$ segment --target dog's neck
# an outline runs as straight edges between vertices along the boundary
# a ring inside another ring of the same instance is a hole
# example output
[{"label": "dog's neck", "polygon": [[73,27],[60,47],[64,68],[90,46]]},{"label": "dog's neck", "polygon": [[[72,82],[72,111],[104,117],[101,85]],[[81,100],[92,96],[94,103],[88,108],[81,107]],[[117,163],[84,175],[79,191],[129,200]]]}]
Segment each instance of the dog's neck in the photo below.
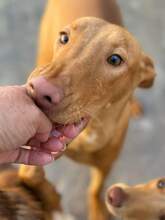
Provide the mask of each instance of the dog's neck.
[{"label": "dog's neck", "polygon": [[[92,143],[90,147],[90,151],[96,151],[101,147],[105,145],[112,140],[115,134],[121,126],[127,128],[128,122],[130,117],[131,109],[131,97],[127,98],[125,96],[125,98],[117,102],[112,104],[112,105],[108,104],[107,107],[102,108],[96,116],[92,118],[87,127],[84,134],[82,134],[85,138],[87,143]],[[94,146],[93,148],[91,147]]]},{"label": "dog's neck", "polygon": [[[116,125],[122,116],[123,117],[124,112],[125,114],[126,109],[129,109],[130,111],[130,103],[132,99],[132,96],[128,95],[122,99],[113,103],[109,102],[100,110],[96,116],[97,120],[96,121],[102,121],[102,123],[107,124],[110,126],[113,124],[109,124],[110,120],[111,122],[113,121]],[[95,118],[91,120],[95,122]]]}]

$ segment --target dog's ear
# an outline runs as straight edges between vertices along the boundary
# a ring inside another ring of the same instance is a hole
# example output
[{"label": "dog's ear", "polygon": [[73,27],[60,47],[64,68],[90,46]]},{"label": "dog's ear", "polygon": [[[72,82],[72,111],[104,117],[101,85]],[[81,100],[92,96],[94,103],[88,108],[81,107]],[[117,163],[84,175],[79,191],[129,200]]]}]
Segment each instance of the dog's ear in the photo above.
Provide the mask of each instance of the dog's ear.
[{"label": "dog's ear", "polygon": [[153,85],[156,74],[154,64],[151,58],[147,55],[143,53],[142,52],[142,56],[140,64],[141,79],[139,85],[140,88],[149,88]]},{"label": "dog's ear", "polygon": [[32,190],[35,195],[39,198],[41,203],[42,203],[45,210],[48,211],[57,210],[61,211],[60,196],[57,192],[54,186],[46,179],[44,170],[43,168],[39,166],[35,166],[21,165],[19,169],[19,171],[18,175],[21,182],[30,189]]}]

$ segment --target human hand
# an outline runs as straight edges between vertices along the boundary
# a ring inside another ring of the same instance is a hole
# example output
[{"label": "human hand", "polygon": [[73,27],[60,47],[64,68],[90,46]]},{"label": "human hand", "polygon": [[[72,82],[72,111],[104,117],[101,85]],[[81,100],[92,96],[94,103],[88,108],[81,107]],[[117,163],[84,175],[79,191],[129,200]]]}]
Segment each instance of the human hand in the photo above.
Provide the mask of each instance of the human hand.
[{"label": "human hand", "polygon": [[[28,164],[35,165],[44,165],[50,162],[59,157],[64,150],[67,143],[77,136],[85,126],[86,122],[81,123],[79,127],[74,130],[74,135],[71,137],[67,137],[67,133],[65,129],[61,130],[55,127],[51,122],[44,114],[35,104],[31,98],[26,94],[26,89],[22,86],[9,86],[5,87],[0,87],[0,163],[11,163],[11,162]],[[52,154],[53,151],[56,154]]]}]

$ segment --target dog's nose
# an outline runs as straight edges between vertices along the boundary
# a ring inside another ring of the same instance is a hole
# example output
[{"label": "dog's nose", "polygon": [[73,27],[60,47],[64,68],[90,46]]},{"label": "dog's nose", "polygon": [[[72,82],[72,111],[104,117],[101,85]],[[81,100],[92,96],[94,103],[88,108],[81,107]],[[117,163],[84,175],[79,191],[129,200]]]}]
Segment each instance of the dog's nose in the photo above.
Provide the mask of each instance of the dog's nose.
[{"label": "dog's nose", "polygon": [[28,85],[28,89],[30,94],[36,102],[38,106],[42,108],[43,109],[49,109],[56,105],[61,101],[63,96],[62,89],[61,89],[57,86],[54,85],[50,82],[44,77],[42,76],[43,77],[38,77],[34,78],[30,81]]},{"label": "dog's nose", "polygon": [[108,193],[108,200],[110,204],[114,207],[118,208],[122,207],[122,206],[125,201],[127,197],[126,193],[124,191],[121,187],[115,186],[109,190]]}]

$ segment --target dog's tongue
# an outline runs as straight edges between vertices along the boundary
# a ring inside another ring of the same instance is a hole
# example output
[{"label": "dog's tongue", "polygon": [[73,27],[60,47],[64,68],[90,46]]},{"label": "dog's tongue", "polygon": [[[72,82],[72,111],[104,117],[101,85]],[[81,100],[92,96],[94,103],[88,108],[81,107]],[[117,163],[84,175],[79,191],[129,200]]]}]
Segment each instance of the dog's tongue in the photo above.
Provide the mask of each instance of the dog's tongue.
[{"label": "dog's tongue", "polygon": [[68,138],[72,139],[78,135],[83,129],[87,125],[88,121],[88,119],[86,118],[82,118],[80,122],[66,125],[65,126],[59,125],[55,125],[54,129],[53,130],[52,135],[58,138],[58,137],[62,136],[66,136]]}]

